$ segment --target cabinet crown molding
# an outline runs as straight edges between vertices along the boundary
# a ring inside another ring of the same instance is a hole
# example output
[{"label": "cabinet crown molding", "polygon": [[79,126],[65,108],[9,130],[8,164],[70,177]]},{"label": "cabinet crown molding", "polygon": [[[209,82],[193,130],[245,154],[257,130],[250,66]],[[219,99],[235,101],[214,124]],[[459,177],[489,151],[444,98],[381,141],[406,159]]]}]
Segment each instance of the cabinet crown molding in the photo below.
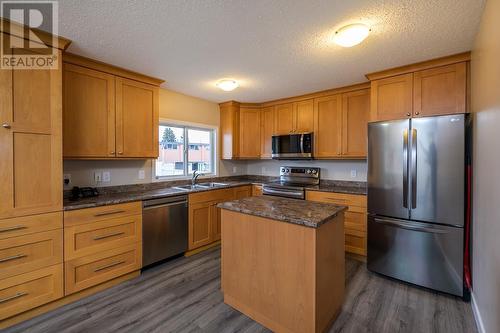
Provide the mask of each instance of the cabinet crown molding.
[{"label": "cabinet crown molding", "polygon": [[[46,45],[62,50],[66,50],[72,41],[71,40],[61,36],[56,36],[44,31],[37,29],[31,28],[36,34],[39,39]],[[11,21],[5,18],[0,18],[0,32],[4,33],[24,39],[25,39],[24,28],[25,26],[16,22]],[[29,41],[39,43],[39,41],[35,40],[31,40]]]},{"label": "cabinet crown molding", "polygon": [[63,62],[80,66],[96,70],[110,74],[137,81],[153,85],[159,86],[165,82],[164,80],[154,77],[109,64],[96,60],[78,55],[67,52],[63,53]]},{"label": "cabinet crown molding", "polygon": [[471,51],[461,53],[447,56],[416,63],[393,68],[367,74],[365,76],[371,81],[375,80],[413,72],[452,64],[461,62],[470,61],[471,57]]}]

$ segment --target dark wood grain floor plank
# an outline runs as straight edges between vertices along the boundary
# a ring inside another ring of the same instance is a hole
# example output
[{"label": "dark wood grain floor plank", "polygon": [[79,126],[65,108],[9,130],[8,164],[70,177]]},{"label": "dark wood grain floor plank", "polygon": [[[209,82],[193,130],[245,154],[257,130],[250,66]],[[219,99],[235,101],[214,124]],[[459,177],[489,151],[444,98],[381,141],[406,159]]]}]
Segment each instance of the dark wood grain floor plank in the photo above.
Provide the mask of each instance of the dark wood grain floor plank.
[{"label": "dark wood grain floor plank", "polygon": [[[223,297],[220,291],[220,249],[215,248],[188,258],[179,258],[147,270],[137,278],[7,329],[4,333],[31,332],[63,333],[98,332],[142,333],[151,332],[266,332],[270,331],[234,309],[223,303]],[[342,311],[330,331],[347,333],[374,332],[406,332],[473,333],[477,332],[470,305],[457,298],[440,294],[383,277],[368,271],[364,263],[346,258],[346,296]]]}]

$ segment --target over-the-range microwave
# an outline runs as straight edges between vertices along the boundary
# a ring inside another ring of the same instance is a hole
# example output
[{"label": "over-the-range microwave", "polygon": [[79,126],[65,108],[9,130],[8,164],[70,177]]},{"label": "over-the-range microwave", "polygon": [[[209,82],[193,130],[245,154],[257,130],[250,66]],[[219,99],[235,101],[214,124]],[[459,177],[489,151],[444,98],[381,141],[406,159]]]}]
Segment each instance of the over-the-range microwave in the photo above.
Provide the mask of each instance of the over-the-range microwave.
[{"label": "over-the-range microwave", "polygon": [[292,133],[294,134],[282,135],[276,135],[272,136],[272,159],[313,159],[313,133]]}]

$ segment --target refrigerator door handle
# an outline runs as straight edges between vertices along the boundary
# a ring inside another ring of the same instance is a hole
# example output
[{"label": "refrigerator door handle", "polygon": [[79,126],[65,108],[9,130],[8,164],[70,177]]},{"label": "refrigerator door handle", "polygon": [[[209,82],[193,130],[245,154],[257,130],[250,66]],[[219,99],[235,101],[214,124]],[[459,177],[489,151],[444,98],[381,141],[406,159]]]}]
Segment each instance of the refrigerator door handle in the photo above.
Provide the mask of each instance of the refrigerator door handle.
[{"label": "refrigerator door handle", "polygon": [[405,129],[403,133],[403,206],[404,208],[408,208],[408,129]]},{"label": "refrigerator door handle", "polygon": [[412,133],[411,138],[412,136],[411,151],[411,187],[412,191],[411,200],[412,201],[411,208],[414,209],[417,207],[417,131],[416,129],[412,129]]},{"label": "refrigerator door handle", "polygon": [[445,229],[444,229],[437,227],[424,226],[419,223],[414,223],[396,220],[385,219],[375,218],[374,221],[381,224],[389,225],[405,229],[407,230],[424,232],[428,233],[443,234],[450,233]]}]

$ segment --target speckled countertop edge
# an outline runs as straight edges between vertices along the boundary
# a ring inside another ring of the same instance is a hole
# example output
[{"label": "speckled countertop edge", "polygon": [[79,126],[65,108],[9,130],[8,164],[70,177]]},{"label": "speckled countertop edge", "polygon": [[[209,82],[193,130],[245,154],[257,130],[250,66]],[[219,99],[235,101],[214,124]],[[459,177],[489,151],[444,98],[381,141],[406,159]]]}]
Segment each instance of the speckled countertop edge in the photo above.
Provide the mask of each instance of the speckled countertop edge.
[{"label": "speckled countertop edge", "polygon": [[231,211],[259,217],[271,219],[279,221],[313,228],[317,228],[326,223],[332,220],[339,214],[347,210],[347,207],[338,205],[286,198],[282,198],[270,196],[262,196],[260,197],[250,197],[218,204],[217,207]]}]

